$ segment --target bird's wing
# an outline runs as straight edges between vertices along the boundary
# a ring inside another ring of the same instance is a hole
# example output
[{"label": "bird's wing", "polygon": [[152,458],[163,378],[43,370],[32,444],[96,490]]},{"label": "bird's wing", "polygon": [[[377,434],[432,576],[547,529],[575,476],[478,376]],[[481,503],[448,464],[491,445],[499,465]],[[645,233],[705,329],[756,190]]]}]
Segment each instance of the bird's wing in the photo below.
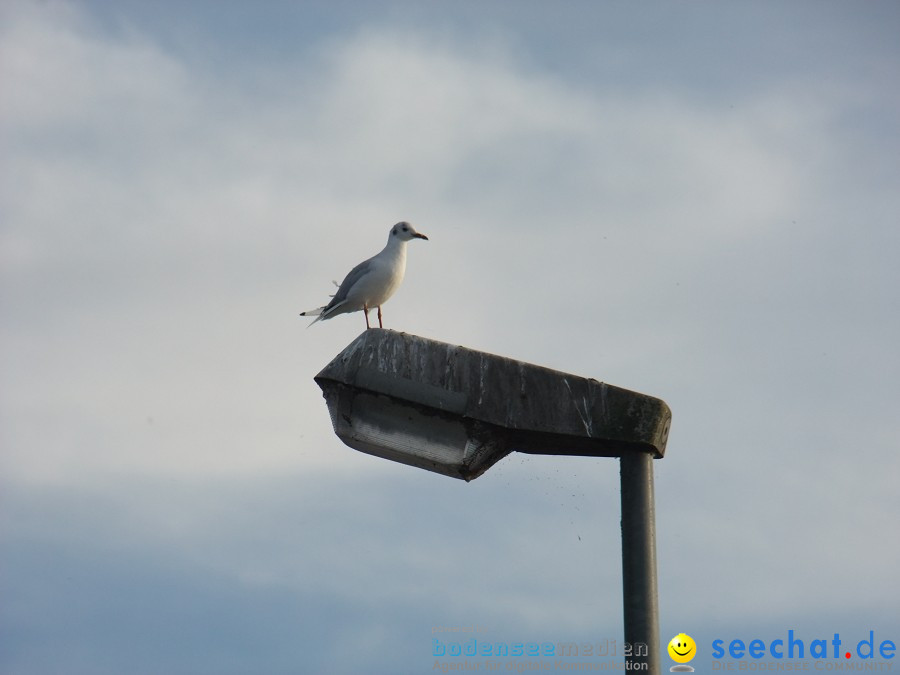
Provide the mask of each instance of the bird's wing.
[{"label": "bird's wing", "polygon": [[322,314],[326,315],[346,302],[349,291],[354,286],[364,277],[372,271],[374,263],[374,258],[370,258],[354,267],[347,275],[330,301],[323,310]]}]

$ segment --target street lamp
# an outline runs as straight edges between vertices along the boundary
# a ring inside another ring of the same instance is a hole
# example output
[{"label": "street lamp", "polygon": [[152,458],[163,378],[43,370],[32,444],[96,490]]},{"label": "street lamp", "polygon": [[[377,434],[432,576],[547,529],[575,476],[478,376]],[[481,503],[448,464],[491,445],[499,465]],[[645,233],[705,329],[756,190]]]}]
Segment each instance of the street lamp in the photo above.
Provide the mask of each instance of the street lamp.
[{"label": "street lamp", "polygon": [[[621,466],[623,578],[625,642],[632,645],[631,666],[644,662],[651,673],[659,673],[659,649],[652,458],[663,458],[672,416],[667,404],[657,398],[515,360],[389,330],[365,330],[314,378],[322,389],[337,437],[350,447],[377,456],[468,481],[476,478],[512,451],[532,454],[619,457]],[[636,647],[646,644],[646,654]]]}]

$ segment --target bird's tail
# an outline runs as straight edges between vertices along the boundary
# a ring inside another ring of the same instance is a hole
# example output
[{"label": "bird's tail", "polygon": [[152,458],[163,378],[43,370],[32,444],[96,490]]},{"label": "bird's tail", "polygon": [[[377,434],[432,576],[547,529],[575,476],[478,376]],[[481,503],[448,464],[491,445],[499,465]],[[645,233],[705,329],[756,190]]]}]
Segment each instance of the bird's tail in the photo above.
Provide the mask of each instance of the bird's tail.
[{"label": "bird's tail", "polygon": [[[308,328],[317,322],[329,318],[330,314],[327,315],[324,313],[328,305],[300,313],[300,316],[316,316],[316,319],[311,322],[307,327]],[[331,281],[338,289],[340,286],[337,281]],[[343,303],[343,302],[332,308],[335,309]],[[335,297],[335,295],[333,294],[328,297]]]},{"label": "bird's tail", "polygon": [[318,308],[299,313],[300,316],[313,316],[317,317],[307,326],[307,328],[311,326],[317,322],[324,319],[323,313],[325,306]]}]

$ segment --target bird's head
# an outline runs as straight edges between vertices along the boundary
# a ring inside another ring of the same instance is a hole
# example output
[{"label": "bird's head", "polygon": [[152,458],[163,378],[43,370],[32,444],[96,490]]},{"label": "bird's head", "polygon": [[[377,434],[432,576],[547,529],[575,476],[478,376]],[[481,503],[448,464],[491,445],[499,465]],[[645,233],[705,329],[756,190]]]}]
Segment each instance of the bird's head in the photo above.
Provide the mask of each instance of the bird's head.
[{"label": "bird's head", "polygon": [[411,224],[405,221],[402,221],[393,226],[390,233],[390,238],[393,239],[395,238],[401,241],[407,241],[416,238],[428,240],[428,237],[416,231]]}]

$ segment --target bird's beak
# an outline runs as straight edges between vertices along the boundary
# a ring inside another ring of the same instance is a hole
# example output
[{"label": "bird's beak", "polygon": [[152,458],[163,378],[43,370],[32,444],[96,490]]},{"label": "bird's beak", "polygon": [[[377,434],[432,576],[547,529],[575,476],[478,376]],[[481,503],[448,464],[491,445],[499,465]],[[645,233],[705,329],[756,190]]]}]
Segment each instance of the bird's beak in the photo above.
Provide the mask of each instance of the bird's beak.
[{"label": "bird's beak", "polygon": [[414,236],[414,238],[418,238],[426,240],[428,240],[428,237],[425,235],[417,232]]}]

